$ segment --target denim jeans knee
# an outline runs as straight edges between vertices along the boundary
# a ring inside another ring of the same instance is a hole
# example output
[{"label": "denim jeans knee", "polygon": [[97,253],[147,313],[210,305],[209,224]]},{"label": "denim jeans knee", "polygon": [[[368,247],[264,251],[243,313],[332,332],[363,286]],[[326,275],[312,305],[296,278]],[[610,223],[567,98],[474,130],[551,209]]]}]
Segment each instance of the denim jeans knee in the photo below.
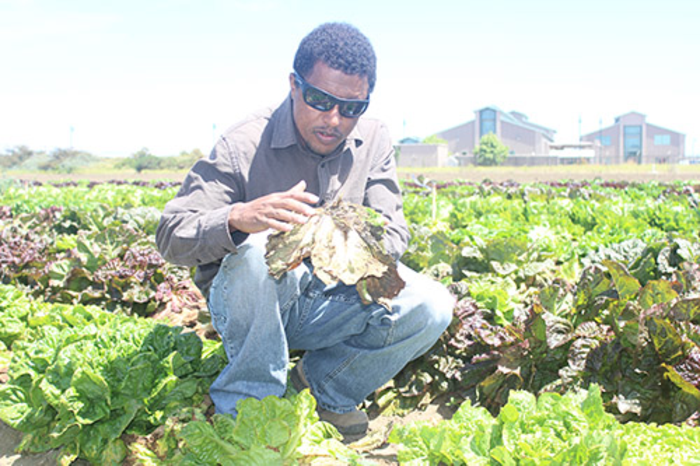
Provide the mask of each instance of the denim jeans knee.
[{"label": "denim jeans knee", "polygon": [[[364,325],[352,335],[346,335],[342,341],[325,347],[318,347],[304,355],[304,371],[320,405],[325,409],[337,412],[347,412],[363,401],[368,395],[394,377],[409,361],[422,355],[434,344],[450,323],[455,300],[444,286],[399,264],[399,273],[406,282],[406,286],[392,302],[391,312],[378,305],[363,306],[361,310],[348,308],[347,312],[364,314]],[[318,307],[336,315],[344,310],[336,303],[323,305]]]},{"label": "denim jeans knee", "polygon": [[210,388],[210,394],[218,412],[236,414],[236,403],[243,398],[253,397],[261,399],[269,395],[281,396],[285,393],[288,364],[288,351],[285,333],[284,309],[298,300],[301,271],[288,274],[282,280],[275,280],[269,275],[264,257],[266,235],[259,234],[250,236],[236,251],[225,258],[209,292],[209,306],[213,325],[221,337],[229,362]]}]

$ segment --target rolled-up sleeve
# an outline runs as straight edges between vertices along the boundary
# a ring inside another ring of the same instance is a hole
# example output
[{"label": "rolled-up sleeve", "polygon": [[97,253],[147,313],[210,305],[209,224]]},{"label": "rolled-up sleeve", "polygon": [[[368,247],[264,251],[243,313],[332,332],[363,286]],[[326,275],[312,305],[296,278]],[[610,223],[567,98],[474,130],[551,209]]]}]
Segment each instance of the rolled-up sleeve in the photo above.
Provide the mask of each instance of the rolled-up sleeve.
[{"label": "rolled-up sleeve", "polygon": [[196,266],[219,261],[229,253],[235,251],[236,247],[228,226],[228,217],[233,204],[241,201],[244,197],[240,171],[234,164],[230,154],[231,148],[223,137],[217,144],[209,157],[201,159],[195,164],[186,177],[181,188],[176,197],[166,204],[156,233],[156,242],[162,256],[171,263],[184,266]]},{"label": "rolled-up sleeve", "polygon": [[388,253],[398,260],[402,256],[406,249],[409,241],[410,235],[403,213],[402,196],[399,185],[393,147],[387,128],[381,124],[374,146],[371,150],[373,154],[373,159],[366,187],[364,203],[386,217],[388,222],[385,228],[385,246]]}]

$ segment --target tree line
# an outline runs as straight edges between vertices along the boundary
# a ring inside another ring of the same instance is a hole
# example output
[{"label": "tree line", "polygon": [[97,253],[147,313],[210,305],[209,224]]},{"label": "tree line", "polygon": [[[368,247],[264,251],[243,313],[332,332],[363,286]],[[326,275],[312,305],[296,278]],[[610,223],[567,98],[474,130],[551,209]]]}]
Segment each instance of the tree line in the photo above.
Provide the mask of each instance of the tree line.
[{"label": "tree line", "polygon": [[[70,173],[92,166],[107,160],[85,151],[68,148],[57,148],[51,151],[33,150],[23,144],[6,150],[0,154],[0,170],[19,170]],[[190,151],[182,151],[179,155],[162,157],[154,155],[147,148],[143,148],[124,158],[114,158],[114,168],[130,168],[139,173],[146,170],[178,170],[188,168],[205,155],[197,148]]]}]

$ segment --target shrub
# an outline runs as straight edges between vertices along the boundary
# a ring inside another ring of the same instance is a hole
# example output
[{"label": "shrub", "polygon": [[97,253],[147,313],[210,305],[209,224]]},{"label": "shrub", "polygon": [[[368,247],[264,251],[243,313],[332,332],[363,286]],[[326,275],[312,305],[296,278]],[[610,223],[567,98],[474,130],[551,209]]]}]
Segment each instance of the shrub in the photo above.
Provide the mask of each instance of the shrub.
[{"label": "shrub", "polygon": [[482,137],[478,146],[476,147],[474,152],[477,165],[484,166],[494,166],[501,165],[507,158],[509,149],[500,141],[496,135],[492,133],[488,133]]}]

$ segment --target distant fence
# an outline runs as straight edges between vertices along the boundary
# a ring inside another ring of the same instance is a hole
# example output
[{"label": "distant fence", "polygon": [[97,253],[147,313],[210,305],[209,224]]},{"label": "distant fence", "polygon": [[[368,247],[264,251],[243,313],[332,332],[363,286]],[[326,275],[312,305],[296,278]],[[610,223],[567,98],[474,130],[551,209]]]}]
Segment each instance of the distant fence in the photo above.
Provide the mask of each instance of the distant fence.
[{"label": "distant fence", "polygon": [[[553,166],[569,164],[586,163],[583,158],[581,160],[573,158],[568,158],[564,159],[555,155],[509,155],[500,166],[512,166],[516,167],[525,166]],[[476,165],[475,157],[472,155],[459,155],[452,157],[453,165],[460,166],[467,166]]]},{"label": "distant fence", "polygon": [[[454,166],[476,166],[475,156],[471,154],[452,155],[448,156],[446,146],[429,144],[405,144],[396,146],[397,160],[398,167],[431,167]],[[576,165],[616,165],[623,162],[611,156],[601,157],[597,156],[591,151],[582,150],[580,154],[576,151],[566,151],[558,153],[544,154],[510,154],[501,165],[512,167],[557,166]],[[644,157],[645,164],[669,165],[682,164],[680,165],[700,164],[700,156],[688,156],[679,158]]]},{"label": "distant fence", "polygon": [[[511,166],[515,167],[530,166],[548,166],[571,165],[585,164],[614,165],[618,163],[611,157],[607,157],[600,160],[594,158],[584,157],[561,157],[558,155],[510,155],[500,166]],[[663,159],[650,161],[649,164],[668,165],[676,164],[685,165],[690,165],[700,164],[700,157],[684,157],[676,160],[671,160]],[[473,155],[455,155],[450,157],[449,164],[453,166],[469,166],[476,165],[475,158]]]}]

